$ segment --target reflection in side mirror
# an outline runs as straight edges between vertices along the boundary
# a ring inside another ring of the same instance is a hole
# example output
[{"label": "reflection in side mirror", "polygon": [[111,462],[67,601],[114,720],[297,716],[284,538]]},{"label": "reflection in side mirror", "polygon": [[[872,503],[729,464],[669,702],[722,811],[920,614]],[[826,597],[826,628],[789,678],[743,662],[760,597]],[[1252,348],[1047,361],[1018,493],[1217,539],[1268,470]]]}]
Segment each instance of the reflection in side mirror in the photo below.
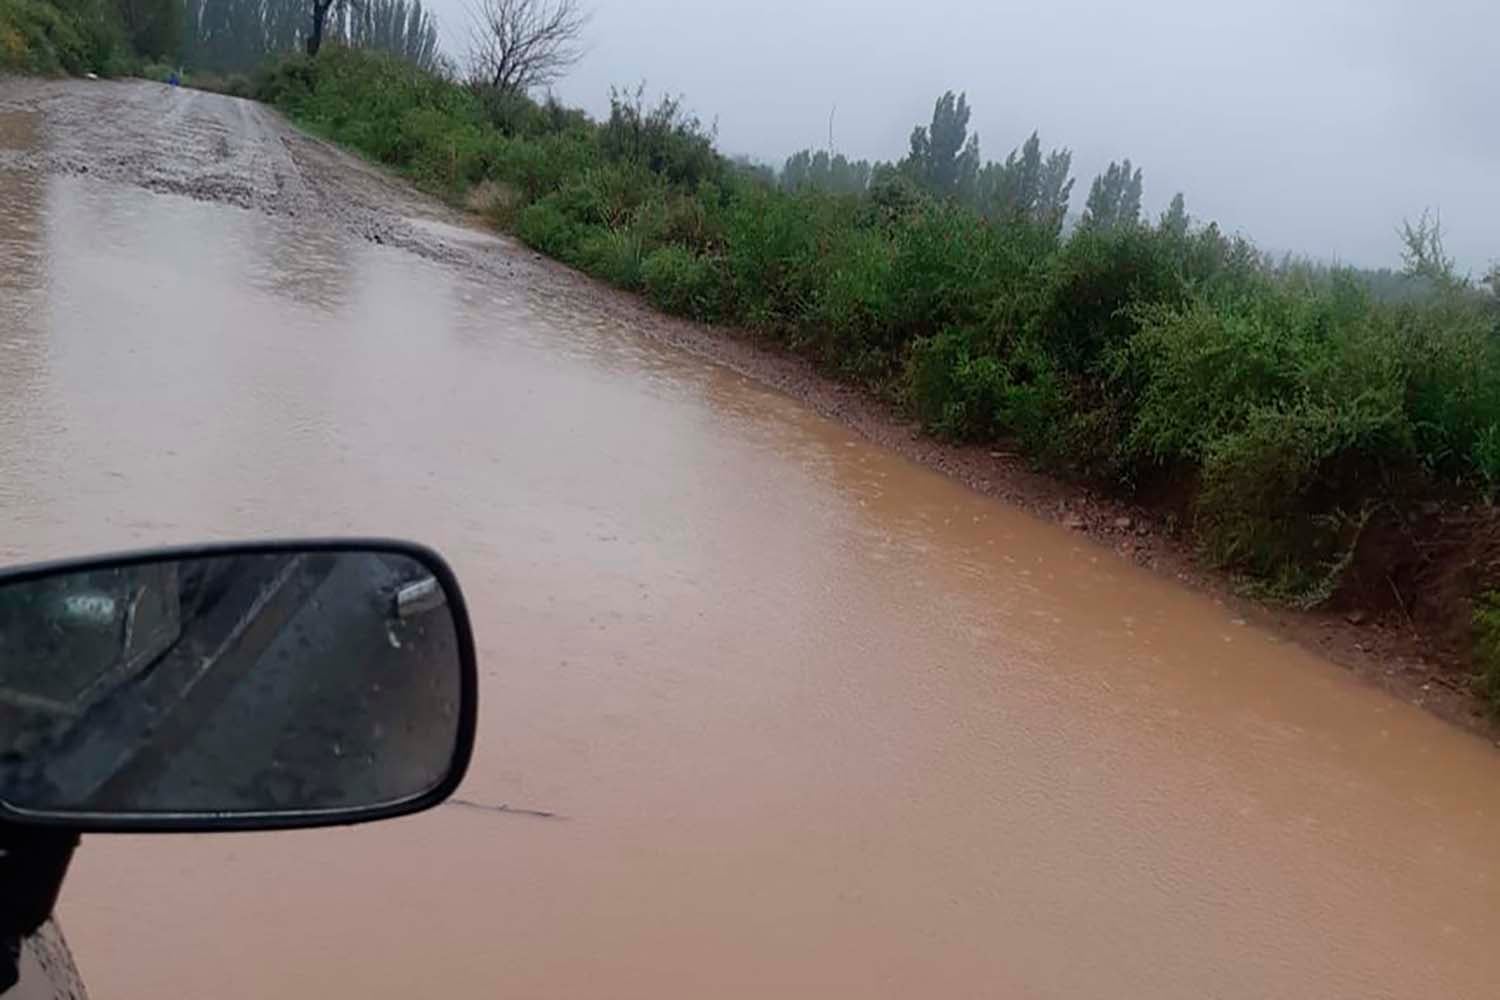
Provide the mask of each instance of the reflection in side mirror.
[{"label": "reflection in side mirror", "polygon": [[467,619],[452,573],[432,552],[396,543],[233,546],[191,552],[138,555],[23,571],[0,577],[0,805],[11,820],[59,822],[90,829],[286,826],[350,821],[417,810],[446,797],[466,767],[473,731],[474,663]]}]

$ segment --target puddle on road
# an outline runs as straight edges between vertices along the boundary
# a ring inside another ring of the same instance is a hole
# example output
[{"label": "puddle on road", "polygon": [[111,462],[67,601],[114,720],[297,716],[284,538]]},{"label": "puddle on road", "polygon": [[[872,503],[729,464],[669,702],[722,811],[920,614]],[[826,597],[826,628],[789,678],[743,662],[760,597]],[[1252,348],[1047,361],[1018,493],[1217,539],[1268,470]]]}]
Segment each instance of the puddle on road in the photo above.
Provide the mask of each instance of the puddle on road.
[{"label": "puddle on road", "polygon": [[0,210],[31,222],[0,237],[0,289],[33,304],[0,313],[0,360],[0,548],[11,559],[170,541],[263,534],[377,533],[423,538],[451,556],[470,595],[484,675],[481,741],[464,799],[565,815],[566,823],[458,807],[367,828],[259,836],[87,839],[64,894],[63,921],[89,986],[100,996],[538,997],[993,996],[1483,996],[1498,978],[1500,776],[1490,749],[1066,533],[984,500],[724,370],[657,345],[565,288],[509,285],[290,221],[66,177],[6,190]]}]

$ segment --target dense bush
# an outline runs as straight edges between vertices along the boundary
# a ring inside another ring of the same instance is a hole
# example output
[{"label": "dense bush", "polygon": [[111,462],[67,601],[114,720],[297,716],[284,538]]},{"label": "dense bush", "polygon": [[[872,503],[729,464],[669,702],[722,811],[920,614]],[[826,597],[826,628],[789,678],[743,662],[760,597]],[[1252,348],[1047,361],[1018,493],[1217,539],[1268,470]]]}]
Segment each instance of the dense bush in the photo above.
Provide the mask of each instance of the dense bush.
[{"label": "dense bush", "polygon": [[917,343],[912,353],[908,391],[913,407],[925,426],[939,435],[961,440],[988,440],[1013,436],[1038,457],[1053,454],[1055,432],[1068,414],[1069,399],[1050,359],[1032,345],[1017,345],[1013,351],[996,351],[990,337],[972,328],[952,329]]},{"label": "dense bush", "polygon": [[636,290],[642,287],[644,259],[643,243],[639,233],[629,229],[614,228],[602,231],[595,231],[584,237],[577,251],[577,262],[580,267],[619,287]]},{"label": "dense bush", "polygon": [[670,99],[648,108],[640,91],[613,94],[609,119],[597,125],[558,106],[466,89],[370,54],[333,49],[314,61],[290,59],[260,80],[260,93],[311,126],[405,171],[429,189],[453,196],[479,181],[510,193],[503,217],[528,244],[624,288],[638,289],[665,311],[745,326],[903,403],[933,433],[964,440],[1012,439],[1039,461],[1126,491],[1163,479],[1193,484],[1191,527],[1210,555],[1294,599],[1314,601],[1329,594],[1373,510],[1396,508],[1438,487],[1493,494],[1500,486],[1500,314],[1495,298],[1425,261],[1407,295],[1394,279],[1266,258],[1244,239],[1225,237],[1214,225],[1190,227],[1182,211],[1154,226],[1125,210],[1116,224],[1083,226],[1068,235],[1028,212],[980,213],[920,188],[909,165],[874,165],[863,189],[839,194],[818,185],[771,185],[754,170],[733,168],[714,151],[712,131]]},{"label": "dense bush", "polygon": [[1477,598],[1473,619],[1475,638],[1476,685],[1491,704],[1500,706],[1500,592],[1488,592]]},{"label": "dense bush", "polygon": [[531,204],[521,211],[516,226],[516,233],[529,244],[547,254],[569,263],[581,263],[580,249],[590,234],[589,229],[569,216],[562,206],[562,200],[556,193]]},{"label": "dense bush", "polygon": [[[406,166],[417,147],[413,143],[408,116],[411,112],[429,112],[426,140],[438,145],[471,140],[485,124],[476,98],[468,91],[423,71],[394,56],[331,46],[317,57],[291,56],[258,73],[254,92],[259,99],[280,105],[314,128],[387,164]],[[435,122],[447,123],[447,130],[432,127]]]},{"label": "dense bush", "polygon": [[641,276],[648,299],[665,311],[705,320],[716,319],[720,314],[720,299],[723,283],[712,262],[684,247],[669,245],[654,250],[642,263]]},{"label": "dense bush", "polygon": [[1006,399],[1013,384],[1005,365],[992,353],[974,344],[972,330],[952,329],[918,342],[912,358],[910,394],[917,414],[927,427],[939,434],[956,439],[985,440],[1000,436],[1006,429],[1003,415]]},{"label": "dense bush", "polygon": [[108,0],[0,0],[0,69],[37,73],[58,73],[116,75],[128,69],[131,57],[118,9]]},{"label": "dense bush", "polygon": [[717,179],[723,172],[722,160],[714,150],[712,130],[683,108],[679,99],[663,96],[656,107],[645,107],[643,85],[632,92],[611,91],[611,116],[599,127],[598,138],[601,151],[607,159],[634,163],[673,183],[695,186],[702,181]]}]

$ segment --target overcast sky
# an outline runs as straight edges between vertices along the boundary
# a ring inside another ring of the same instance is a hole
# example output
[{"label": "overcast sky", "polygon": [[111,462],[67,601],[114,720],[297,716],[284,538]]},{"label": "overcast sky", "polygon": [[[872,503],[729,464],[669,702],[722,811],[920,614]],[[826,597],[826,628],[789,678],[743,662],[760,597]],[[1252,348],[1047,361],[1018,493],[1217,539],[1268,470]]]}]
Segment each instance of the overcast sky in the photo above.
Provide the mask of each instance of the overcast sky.
[{"label": "overcast sky", "polygon": [[[650,93],[679,92],[704,119],[717,119],[720,149],[776,163],[798,148],[827,145],[829,111],[834,108],[833,146],[850,157],[894,159],[904,154],[911,127],[930,118],[933,99],[947,88],[967,92],[985,158],[1001,158],[1037,127],[1045,145],[1074,150],[1074,210],[1080,209],[1090,180],[1110,159],[1128,157],[1144,169],[1145,205],[1155,214],[1180,189],[1192,216],[1253,237],[1261,246],[1374,266],[1400,263],[1395,226],[1429,206],[1442,211],[1449,251],[1476,273],[1500,256],[1500,5],[1490,0],[1138,0],[1126,4],[1091,0],[951,0],[835,2],[831,0],[594,0],[588,55],[556,89],[564,101],[601,113],[611,85],[646,81]],[[462,50],[464,0],[429,0],[455,56]]]}]

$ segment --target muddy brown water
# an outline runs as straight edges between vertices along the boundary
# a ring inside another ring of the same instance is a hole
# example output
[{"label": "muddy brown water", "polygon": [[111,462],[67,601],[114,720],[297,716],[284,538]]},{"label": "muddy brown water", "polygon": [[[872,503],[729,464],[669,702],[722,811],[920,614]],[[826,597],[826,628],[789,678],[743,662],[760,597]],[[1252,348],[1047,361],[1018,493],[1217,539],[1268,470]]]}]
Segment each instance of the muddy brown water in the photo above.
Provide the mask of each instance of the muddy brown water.
[{"label": "muddy brown water", "polygon": [[1493,997],[1500,974],[1500,768],[1492,748],[1247,625],[1216,604],[861,440],[747,378],[647,336],[639,309],[456,221],[241,102],[138,84],[0,84],[0,556],[9,561],[139,545],[266,534],[381,533],[429,540],[452,558],[473,604],[483,675],[482,736],[463,799],[558,814],[556,819],[459,807],[363,828],[266,835],[87,838],[62,899],[62,924],[95,997],[782,997]]}]

